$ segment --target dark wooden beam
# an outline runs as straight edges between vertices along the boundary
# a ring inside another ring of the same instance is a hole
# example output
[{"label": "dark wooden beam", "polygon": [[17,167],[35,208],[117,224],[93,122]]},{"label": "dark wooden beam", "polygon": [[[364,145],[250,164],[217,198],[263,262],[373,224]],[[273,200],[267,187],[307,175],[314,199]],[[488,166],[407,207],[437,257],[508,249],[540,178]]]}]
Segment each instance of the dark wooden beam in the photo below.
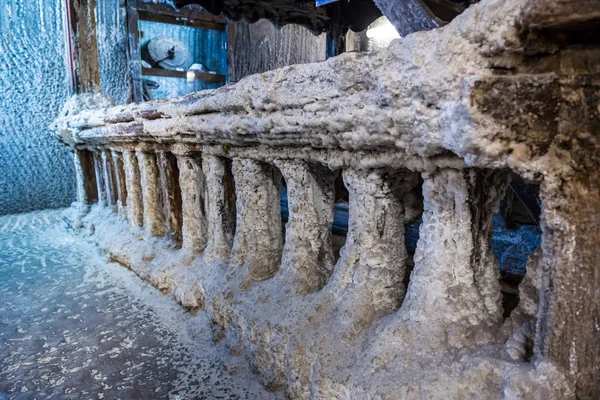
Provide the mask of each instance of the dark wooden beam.
[{"label": "dark wooden beam", "polygon": [[139,2],[137,5],[138,12],[148,13],[156,15],[168,16],[191,20],[201,20],[207,22],[211,22],[219,24],[227,24],[227,19],[221,15],[215,15],[197,7],[186,6],[179,9],[176,9],[170,6],[162,4],[146,3]]},{"label": "dark wooden beam", "polygon": [[137,0],[127,0],[127,8],[128,42],[128,62],[130,71],[131,85],[130,102],[143,102],[143,83],[141,73],[141,56],[139,50],[139,36],[138,25]]},{"label": "dark wooden beam", "polygon": [[153,21],[155,22],[179,25],[209,30],[226,31],[226,24],[224,23],[210,21],[179,16],[171,15],[159,14],[147,11],[138,10],[138,16],[139,20]]},{"label": "dark wooden beam", "polygon": [[95,12],[96,4],[96,0],[67,0],[71,35],[73,46],[72,51],[72,55],[75,67],[75,88],[77,93],[87,92],[95,90],[99,87],[100,83],[99,62],[97,38]]},{"label": "dark wooden beam", "polygon": [[[159,76],[168,77],[187,78],[187,71],[182,71],[170,70],[158,68],[148,68],[142,67],[142,76]],[[217,74],[213,74],[195,71],[195,80],[202,80],[211,83],[220,83],[226,81],[225,75]]]}]

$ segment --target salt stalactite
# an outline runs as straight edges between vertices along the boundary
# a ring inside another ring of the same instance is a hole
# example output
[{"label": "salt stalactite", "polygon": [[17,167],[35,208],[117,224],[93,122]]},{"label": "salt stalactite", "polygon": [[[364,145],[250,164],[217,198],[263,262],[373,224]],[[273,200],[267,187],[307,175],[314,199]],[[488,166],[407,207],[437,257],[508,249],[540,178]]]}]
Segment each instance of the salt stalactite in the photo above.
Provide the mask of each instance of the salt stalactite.
[{"label": "salt stalactite", "polygon": [[349,334],[355,333],[367,327],[375,320],[398,309],[404,297],[406,288],[403,283],[406,266],[407,253],[404,242],[404,215],[403,198],[419,183],[418,174],[405,170],[378,170],[368,171],[348,169],[343,172],[344,181],[349,193],[349,224],[347,240],[337,269],[332,278],[332,290],[340,296],[342,320],[349,324]]},{"label": "salt stalactite", "polygon": [[282,257],[282,269],[279,273],[285,276],[283,280],[292,287],[297,294],[305,294],[319,290],[326,284],[333,270],[334,258],[331,240],[331,228],[333,221],[334,185],[335,174],[325,166],[298,161],[278,161],[277,165],[280,169],[287,183],[289,217],[286,227],[285,244]]},{"label": "salt stalactite", "polygon": [[128,219],[133,226],[143,226],[143,205],[140,173],[137,156],[133,151],[123,151],[123,158],[127,198],[127,215]]},{"label": "salt stalactite", "polygon": [[94,161],[94,165],[97,187],[98,198],[98,202],[100,206],[105,206],[107,200],[104,169],[102,160],[102,156],[100,151],[95,151],[93,155]]},{"label": "salt stalactite", "polygon": [[144,230],[147,236],[165,236],[165,216],[163,210],[163,204],[162,193],[159,170],[155,153],[143,149],[136,152],[140,172],[143,206],[143,222]]},{"label": "salt stalactite", "polygon": [[276,272],[280,264],[283,239],[280,206],[280,196],[281,176],[278,170],[274,166],[249,159],[241,159],[235,158],[232,165],[235,179],[237,201],[236,205],[237,215],[237,224],[232,253],[233,260],[247,268],[246,283],[269,278]]},{"label": "salt stalactite", "polygon": [[202,169],[202,165],[199,156],[184,154],[177,154],[177,160],[179,171],[179,183],[181,190],[183,225],[182,229],[183,237],[183,242],[182,247],[196,253],[201,253],[205,248],[207,244],[206,188],[206,183]]},{"label": "salt stalactite", "polygon": [[112,160],[109,150],[102,150],[101,155],[103,167],[104,178],[106,194],[107,202],[108,206],[116,206],[116,198],[115,185],[113,177],[114,177],[113,171]]},{"label": "salt stalactite", "polygon": [[236,213],[235,209],[236,199],[234,183],[229,159],[217,156],[205,154],[202,158],[202,169],[206,180],[207,200],[205,207],[207,211],[207,228],[208,236],[204,256],[206,260],[227,259],[231,252],[236,224]]},{"label": "salt stalactite", "polygon": [[423,222],[420,229],[420,236],[414,258],[415,266],[411,276],[411,284],[403,305],[402,318],[407,318],[415,323],[414,335],[422,342],[437,343],[448,341],[443,347],[447,349],[458,348],[486,343],[494,339],[503,320],[497,260],[491,250],[492,218],[497,209],[510,179],[510,173],[505,171],[474,169],[459,170],[447,168],[437,170],[430,175],[424,175],[423,191],[424,199]]},{"label": "salt stalactite", "polygon": [[118,152],[113,150],[111,155],[112,161],[112,167],[114,172],[115,182],[115,186],[117,197],[117,205],[119,212],[123,214],[126,213],[127,197],[127,193],[125,172],[123,167],[123,163],[122,154]]}]

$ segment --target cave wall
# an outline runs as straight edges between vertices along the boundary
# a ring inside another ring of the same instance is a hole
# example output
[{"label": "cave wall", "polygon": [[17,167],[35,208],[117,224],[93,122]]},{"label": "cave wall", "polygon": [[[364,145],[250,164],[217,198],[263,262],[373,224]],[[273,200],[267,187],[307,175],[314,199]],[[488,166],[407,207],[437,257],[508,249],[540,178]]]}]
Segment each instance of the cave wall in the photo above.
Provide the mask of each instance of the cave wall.
[{"label": "cave wall", "polygon": [[67,147],[57,141],[48,128],[69,95],[69,84],[66,63],[66,54],[63,27],[65,16],[60,0],[48,0],[44,2],[26,2],[19,0],[3,0],[0,4],[0,215],[69,205],[75,198],[75,181],[71,156]]}]

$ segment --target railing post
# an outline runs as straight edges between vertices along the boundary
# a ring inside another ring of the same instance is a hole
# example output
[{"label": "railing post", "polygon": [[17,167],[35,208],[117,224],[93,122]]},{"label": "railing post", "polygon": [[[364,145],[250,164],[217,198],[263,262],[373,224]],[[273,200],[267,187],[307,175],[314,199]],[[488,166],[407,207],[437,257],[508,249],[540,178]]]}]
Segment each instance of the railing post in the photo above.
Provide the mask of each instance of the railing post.
[{"label": "railing post", "polygon": [[170,237],[176,245],[181,245],[182,241],[182,199],[181,190],[179,182],[179,170],[176,157],[172,153],[165,151],[157,151],[157,159],[162,190],[163,210],[165,217],[165,227],[166,235]]},{"label": "railing post", "polygon": [[98,197],[94,167],[94,162],[92,153],[90,151],[82,149],[74,149],[73,151],[74,167],[76,176],[77,194],[77,202],[83,205],[89,205],[96,201]]},{"label": "railing post", "polygon": [[95,174],[97,186],[98,202],[100,206],[105,206],[107,201],[106,188],[105,176],[102,158],[101,151],[94,151],[93,155],[94,163]]},{"label": "railing post", "polygon": [[285,235],[285,243],[283,251],[280,274],[285,282],[290,284],[297,294],[305,294],[319,290],[326,284],[333,270],[334,258],[331,240],[331,228],[333,220],[334,186],[335,174],[325,166],[298,161],[281,161],[276,162],[286,181],[289,215]]},{"label": "railing post", "polygon": [[124,213],[126,211],[127,199],[127,195],[126,180],[124,168],[123,164],[122,153],[113,150],[111,155],[113,163],[112,167],[114,172],[116,190],[117,198],[117,206],[120,213]]},{"label": "railing post", "polygon": [[489,342],[495,337],[503,320],[498,267],[498,262],[492,252],[491,243],[493,215],[497,210],[510,180],[510,173],[506,171],[476,169],[472,168],[461,170],[446,168],[424,175],[423,191],[424,201],[423,221],[420,230],[420,236],[414,258],[415,266],[411,276],[411,283],[402,308],[403,319],[413,320],[414,335],[430,338],[451,338],[450,348],[457,348]]},{"label": "railing post", "polygon": [[140,172],[143,206],[143,222],[144,230],[147,236],[165,236],[165,217],[163,209],[163,204],[161,184],[156,154],[152,150],[141,147],[136,152]]},{"label": "railing post", "polygon": [[137,157],[134,151],[127,150],[123,152],[123,159],[125,176],[127,199],[127,216],[130,223],[134,226],[143,226],[143,201],[140,171]]},{"label": "railing post", "polygon": [[231,160],[221,157],[207,154],[203,154],[202,161],[202,168],[206,181],[207,201],[205,205],[207,212],[207,240],[204,254],[205,260],[212,261],[218,259],[227,259],[231,253],[236,225],[236,197],[234,180],[231,169]]},{"label": "railing post", "polygon": [[182,247],[195,253],[200,253],[205,249],[207,242],[206,196],[206,185],[199,153],[193,153],[183,148],[178,148],[173,150],[177,157],[177,161],[179,172],[179,185],[181,189],[181,195],[183,222],[182,229]]},{"label": "railing post", "polygon": [[111,155],[109,150],[102,150],[101,153],[102,162],[104,177],[105,186],[107,202],[108,206],[115,206],[117,202],[116,199],[116,193],[115,188],[113,168]]},{"label": "railing post", "polygon": [[350,331],[357,332],[367,327],[375,320],[398,309],[405,295],[404,278],[407,254],[404,241],[404,215],[403,198],[419,183],[418,174],[407,170],[376,170],[366,171],[346,168],[343,172],[344,181],[349,193],[349,224],[347,240],[332,280],[334,290],[340,290],[341,306],[345,316],[343,320],[351,322]]},{"label": "railing post", "polygon": [[246,283],[249,284],[253,281],[263,280],[272,276],[277,270],[281,260],[282,242],[282,228],[280,208],[280,196],[281,176],[279,172],[274,166],[250,159],[235,158],[232,165],[235,179],[237,202],[236,201],[237,223],[232,254],[233,260],[247,268],[247,276]]}]

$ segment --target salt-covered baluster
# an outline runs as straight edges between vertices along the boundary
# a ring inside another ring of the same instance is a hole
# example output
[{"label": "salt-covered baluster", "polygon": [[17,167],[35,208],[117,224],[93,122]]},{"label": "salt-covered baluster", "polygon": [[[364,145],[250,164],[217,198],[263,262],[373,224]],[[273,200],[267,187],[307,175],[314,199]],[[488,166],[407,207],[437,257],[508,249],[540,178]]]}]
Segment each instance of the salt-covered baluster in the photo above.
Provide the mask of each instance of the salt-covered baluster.
[{"label": "salt-covered baluster", "polygon": [[159,170],[156,155],[151,149],[141,148],[136,152],[140,173],[143,204],[143,222],[144,230],[147,236],[165,236],[165,217],[163,207],[162,191]]},{"label": "salt-covered baluster", "polygon": [[124,151],[123,154],[127,199],[127,215],[128,219],[133,226],[143,226],[143,205],[140,172],[137,155],[132,151]]},{"label": "salt-covered baluster", "polygon": [[369,326],[374,320],[394,311],[399,307],[405,294],[404,278],[407,254],[404,241],[404,212],[403,199],[419,182],[418,174],[405,170],[374,170],[368,171],[349,169],[343,171],[343,178],[349,193],[349,223],[347,241],[342,251],[342,255],[332,279],[333,290],[340,290],[341,309],[345,316],[343,320],[351,323],[350,331],[359,331]]},{"label": "salt-covered baluster", "polygon": [[280,197],[281,175],[274,166],[254,160],[237,158],[233,160],[233,173],[235,178],[237,222],[232,254],[234,261],[244,266],[247,270],[246,283],[266,279],[272,276],[277,270],[281,260],[282,242],[282,228],[280,208]]},{"label": "salt-covered baluster", "polygon": [[444,343],[451,348],[458,348],[475,343],[483,343],[492,340],[502,322],[503,318],[497,261],[492,252],[491,243],[493,213],[497,211],[510,179],[510,173],[506,171],[471,169],[461,170],[446,168],[424,175],[423,191],[424,201],[423,221],[420,230],[420,236],[414,258],[415,266],[411,276],[411,284],[402,308],[402,320],[410,320],[414,335]]},{"label": "salt-covered baluster", "polygon": [[117,197],[117,203],[118,209],[120,213],[124,213],[126,209],[127,201],[127,194],[126,181],[122,155],[121,153],[113,150],[111,155],[113,164],[112,165],[114,173],[115,181],[115,186]]},{"label": "salt-covered baluster", "polygon": [[78,149],[73,150],[74,167],[76,179],[77,201],[80,205],[87,205],[91,204],[97,200],[97,191],[94,167],[92,155],[88,150]]},{"label": "salt-covered baluster", "polygon": [[110,150],[102,150],[101,153],[103,168],[105,187],[106,192],[107,204],[111,206],[116,205],[117,199],[115,188],[113,168],[111,155]]},{"label": "salt-covered baluster", "polygon": [[289,284],[297,294],[305,294],[319,290],[326,284],[333,270],[334,258],[331,240],[331,228],[333,220],[334,186],[335,174],[326,167],[319,164],[310,164],[300,161],[286,161],[276,162],[286,181],[289,215],[285,233],[286,234],[280,273],[285,282]]},{"label": "salt-covered baluster", "polygon": [[166,234],[176,245],[181,245],[182,241],[182,208],[181,191],[179,183],[179,170],[176,157],[172,153],[165,151],[157,151],[157,158],[161,183],[163,203],[163,210],[165,217],[165,228]]},{"label": "salt-covered baluster", "polygon": [[183,219],[182,232],[182,247],[195,253],[200,253],[205,249],[207,242],[206,194],[206,183],[202,169],[202,164],[199,153],[195,153],[189,152],[184,149],[177,149],[177,163],[179,171],[179,185],[181,190],[182,212]]},{"label": "salt-covered baluster", "polygon": [[106,205],[107,198],[106,191],[105,176],[102,158],[101,152],[96,150],[93,154],[95,174],[97,186],[98,200],[99,205],[104,206]]},{"label": "salt-covered baluster", "polygon": [[205,260],[227,259],[231,252],[236,224],[236,201],[235,186],[231,168],[231,160],[221,157],[207,154],[203,154],[202,159],[202,168],[206,182],[206,198],[205,205],[207,221],[207,240],[204,254]]}]

